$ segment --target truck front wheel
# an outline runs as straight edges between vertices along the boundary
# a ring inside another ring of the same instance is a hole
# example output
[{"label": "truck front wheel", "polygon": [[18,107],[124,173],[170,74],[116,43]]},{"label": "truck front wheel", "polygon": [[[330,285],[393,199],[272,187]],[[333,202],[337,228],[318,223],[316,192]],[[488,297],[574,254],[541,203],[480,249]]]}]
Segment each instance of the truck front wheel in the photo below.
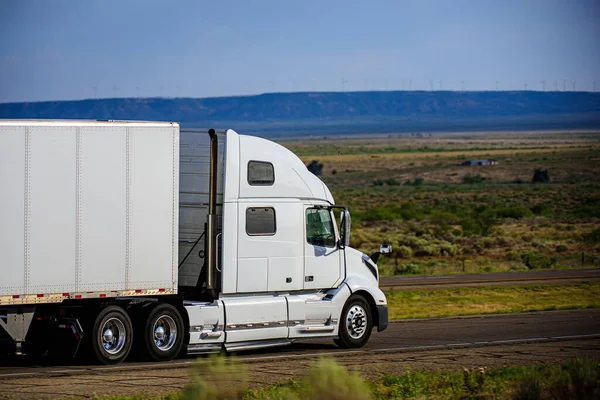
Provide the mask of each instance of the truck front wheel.
[{"label": "truck front wheel", "polygon": [[369,305],[365,299],[361,295],[354,294],[348,300],[343,308],[340,320],[339,333],[339,338],[335,339],[335,343],[342,348],[359,348],[364,346],[370,338],[373,325],[373,321]]},{"label": "truck front wheel", "polygon": [[95,320],[92,331],[92,337],[89,343],[91,347],[92,353],[98,361],[104,364],[116,364],[122,362],[128,355],[132,347],[133,331],[131,320],[126,312],[121,307],[115,306],[108,306],[100,311]]},{"label": "truck front wheel", "polygon": [[170,304],[160,304],[151,310],[146,319],[142,334],[143,355],[155,361],[167,361],[176,357],[181,350],[185,334],[183,320],[178,310]]}]

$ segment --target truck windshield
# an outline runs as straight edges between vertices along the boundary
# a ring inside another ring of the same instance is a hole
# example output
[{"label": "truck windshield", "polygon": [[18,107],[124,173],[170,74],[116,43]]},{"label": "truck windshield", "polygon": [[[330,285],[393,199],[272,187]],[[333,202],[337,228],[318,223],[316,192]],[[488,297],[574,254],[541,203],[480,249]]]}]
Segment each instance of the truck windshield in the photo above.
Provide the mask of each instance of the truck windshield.
[{"label": "truck windshield", "polygon": [[332,218],[330,210],[324,209],[310,208],[306,210],[307,238],[308,243],[313,245],[329,247],[335,247],[335,238]]}]

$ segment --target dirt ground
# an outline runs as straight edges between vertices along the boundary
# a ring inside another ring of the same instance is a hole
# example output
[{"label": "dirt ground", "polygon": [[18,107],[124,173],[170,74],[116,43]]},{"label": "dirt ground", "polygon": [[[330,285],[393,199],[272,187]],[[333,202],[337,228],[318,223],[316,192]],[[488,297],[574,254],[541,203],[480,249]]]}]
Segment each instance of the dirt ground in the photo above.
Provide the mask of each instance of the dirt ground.
[{"label": "dirt ground", "polygon": [[[437,350],[374,351],[343,355],[335,357],[338,362],[368,379],[375,379],[388,374],[402,374],[408,366],[412,371],[462,371],[463,367],[471,368],[476,367],[499,368],[507,366],[527,366],[556,363],[580,357],[593,357],[600,358],[600,339],[573,340],[506,345],[489,345],[465,348],[452,348]],[[188,365],[174,365],[165,364],[132,370],[111,369],[97,370],[81,370],[76,373],[57,373],[46,376],[22,376],[11,378],[1,378],[0,383],[2,390],[0,394],[1,399],[63,398],[67,399],[88,398],[95,393],[99,396],[108,395],[130,395],[153,396],[163,395],[181,390],[189,383],[193,369]],[[255,387],[287,382],[289,379],[301,377],[313,361],[315,357],[287,358],[245,361],[248,367],[250,385]]]}]

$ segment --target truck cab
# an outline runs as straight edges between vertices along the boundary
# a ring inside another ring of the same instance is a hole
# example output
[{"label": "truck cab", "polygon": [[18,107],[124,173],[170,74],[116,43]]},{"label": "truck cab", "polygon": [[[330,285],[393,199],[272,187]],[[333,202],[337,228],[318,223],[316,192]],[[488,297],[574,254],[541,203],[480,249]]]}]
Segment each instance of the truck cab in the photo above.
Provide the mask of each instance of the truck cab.
[{"label": "truck cab", "polygon": [[[187,352],[200,352],[222,342],[227,351],[284,344],[304,338],[333,337],[342,347],[360,347],[368,341],[372,327],[383,331],[388,324],[386,298],[378,286],[379,277],[377,267],[370,257],[348,246],[350,230],[350,213],[344,207],[336,206],[333,197],[325,184],[309,171],[297,156],[279,144],[257,137],[238,135],[233,129],[221,132],[213,131],[208,136],[186,131],[181,132],[180,192],[182,197],[198,195],[194,187],[210,187],[211,178],[216,187],[214,200],[216,219],[210,215],[210,189],[205,197],[196,197],[197,201],[182,201],[186,208],[180,208],[180,229],[191,233],[194,228],[185,226],[193,221],[214,220],[215,265],[187,257],[194,250],[186,247],[193,237],[184,238],[180,246],[182,292],[192,286],[216,294],[211,302],[187,300],[185,307],[190,315],[206,314],[204,309],[211,309],[214,315],[208,323],[193,329]],[[200,155],[201,150],[218,156],[207,158],[208,166],[194,163]],[[212,235],[208,221],[206,230],[196,229],[196,234]],[[204,244],[204,256],[211,252],[210,238]],[[197,216],[205,203],[206,219]],[[189,212],[196,213],[196,218],[186,217]],[[336,211],[340,214],[339,225],[336,220]],[[221,328],[218,321],[227,321]]]}]

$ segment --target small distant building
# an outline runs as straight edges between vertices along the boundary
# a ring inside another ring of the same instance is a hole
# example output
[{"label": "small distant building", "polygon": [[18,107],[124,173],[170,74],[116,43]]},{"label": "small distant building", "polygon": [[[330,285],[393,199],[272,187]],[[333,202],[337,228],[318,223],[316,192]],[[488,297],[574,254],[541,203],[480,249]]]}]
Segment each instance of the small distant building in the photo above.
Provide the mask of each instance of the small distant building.
[{"label": "small distant building", "polygon": [[482,160],[471,160],[465,161],[460,164],[462,166],[482,166],[497,165],[497,161],[492,159],[484,159]]}]

